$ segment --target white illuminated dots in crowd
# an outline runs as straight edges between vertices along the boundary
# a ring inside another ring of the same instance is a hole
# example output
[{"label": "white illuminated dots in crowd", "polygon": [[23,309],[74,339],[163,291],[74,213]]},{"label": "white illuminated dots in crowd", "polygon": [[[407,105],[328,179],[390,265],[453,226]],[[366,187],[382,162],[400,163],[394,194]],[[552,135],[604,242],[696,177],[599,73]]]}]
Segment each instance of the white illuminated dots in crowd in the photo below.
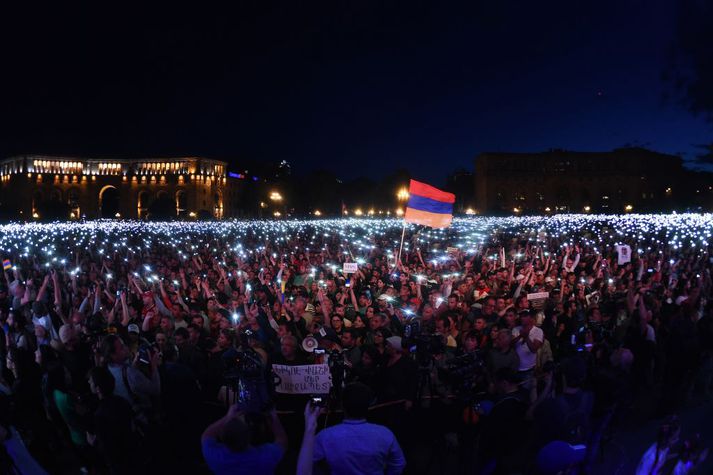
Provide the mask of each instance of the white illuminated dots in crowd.
[{"label": "white illuminated dots in crowd", "polygon": [[[366,255],[374,248],[377,240],[388,238],[394,249],[384,249],[389,252],[397,251],[399,240],[393,237],[402,228],[402,221],[395,219],[334,219],[322,220],[190,222],[165,222],[111,221],[9,224],[0,226],[0,254],[6,257],[35,257],[43,263],[65,263],[72,266],[75,249],[89,249],[108,258],[116,252],[126,256],[129,251],[140,255],[157,244],[175,247],[180,259],[186,259],[207,248],[215,254],[233,252],[242,258],[264,251],[266,242],[280,247],[283,252],[298,253],[307,249],[286,245],[296,239],[323,249],[325,242],[334,239],[341,243],[341,251],[345,256],[356,251]],[[434,229],[408,224],[404,249],[447,242],[465,253],[471,254],[485,246],[499,233],[526,238],[533,244],[553,236],[564,244],[590,246],[597,250],[626,241],[634,241],[638,253],[668,247],[675,250],[685,248],[703,251],[713,234],[713,214],[689,214],[655,215],[628,214],[624,215],[565,215],[526,217],[476,217],[453,220],[452,228]],[[448,260],[446,248],[429,247],[429,260]],[[264,244],[251,247],[250,242]]]}]

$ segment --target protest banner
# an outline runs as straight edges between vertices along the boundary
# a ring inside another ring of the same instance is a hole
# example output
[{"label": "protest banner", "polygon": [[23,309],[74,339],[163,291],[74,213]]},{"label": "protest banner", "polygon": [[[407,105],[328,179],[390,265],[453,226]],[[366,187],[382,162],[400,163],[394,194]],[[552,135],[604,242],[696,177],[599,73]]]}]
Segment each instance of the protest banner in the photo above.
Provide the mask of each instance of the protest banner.
[{"label": "protest banner", "polygon": [[286,394],[324,394],[328,393],[332,385],[331,373],[327,364],[317,364],[315,365],[300,365],[296,366],[278,365],[273,365],[273,370],[275,374],[279,379],[279,383],[276,387],[276,392]]}]

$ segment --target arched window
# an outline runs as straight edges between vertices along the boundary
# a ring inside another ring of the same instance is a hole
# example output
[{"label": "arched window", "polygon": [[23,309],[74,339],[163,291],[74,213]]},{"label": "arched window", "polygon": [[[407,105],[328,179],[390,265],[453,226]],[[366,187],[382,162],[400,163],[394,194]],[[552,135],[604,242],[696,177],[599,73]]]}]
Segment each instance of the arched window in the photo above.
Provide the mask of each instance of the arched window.
[{"label": "arched window", "polygon": [[120,196],[119,191],[115,186],[107,185],[100,190],[99,197],[99,201],[100,217],[105,218],[115,218],[120,209]]}]

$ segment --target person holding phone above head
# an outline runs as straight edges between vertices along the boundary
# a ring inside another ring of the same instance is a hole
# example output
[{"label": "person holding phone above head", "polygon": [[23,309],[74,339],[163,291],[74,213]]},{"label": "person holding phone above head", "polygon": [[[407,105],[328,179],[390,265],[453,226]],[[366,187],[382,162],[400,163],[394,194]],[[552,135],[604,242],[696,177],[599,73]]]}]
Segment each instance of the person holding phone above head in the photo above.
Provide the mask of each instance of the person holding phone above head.
[{"label": "person holding phone above head", "polygon": [[314,467],[323,468],[334,474],[374,475],[379,474],[396,475],[403,472],[406,462],[400,446],[391,430],[381,425],[368,423],[366,419],[369,407],[374,395],[369,387],[361,383],[353,383],[346,386],[343,393],[344,421],[340,424],[322,430],[315,435],[321,408],[308,403],[305,409],[305,432],[298,460],[297,475],[312,475]]},{"label": "person holding phone above head", "polygon": [[274,442],[255,445],[251,443],[253,431],[244,413],[240,412],[236,404],[232,404],[228,409],[226,415],[206,428],[201,438],[202,449],[203,455],[211,471],[216,475],[225,474],[272,474],[288,448],[288,437],[276,412],[273,408],[267,415],[267,424],[271,430],[274,437]]}]

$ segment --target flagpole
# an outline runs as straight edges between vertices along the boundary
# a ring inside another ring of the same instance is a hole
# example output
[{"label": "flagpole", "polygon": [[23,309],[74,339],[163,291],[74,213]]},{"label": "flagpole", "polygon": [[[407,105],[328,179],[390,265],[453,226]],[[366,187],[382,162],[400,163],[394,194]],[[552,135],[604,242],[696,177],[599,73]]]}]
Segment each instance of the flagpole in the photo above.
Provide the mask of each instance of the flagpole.
[{"label": "flagpole", "polygon": [[401,263],[401,255],[403,247],[404,239],[405,236],[406,222],[404,218],[403,222],[402,233],[400,245],[398,254],[397,269],[399,264]]}]

